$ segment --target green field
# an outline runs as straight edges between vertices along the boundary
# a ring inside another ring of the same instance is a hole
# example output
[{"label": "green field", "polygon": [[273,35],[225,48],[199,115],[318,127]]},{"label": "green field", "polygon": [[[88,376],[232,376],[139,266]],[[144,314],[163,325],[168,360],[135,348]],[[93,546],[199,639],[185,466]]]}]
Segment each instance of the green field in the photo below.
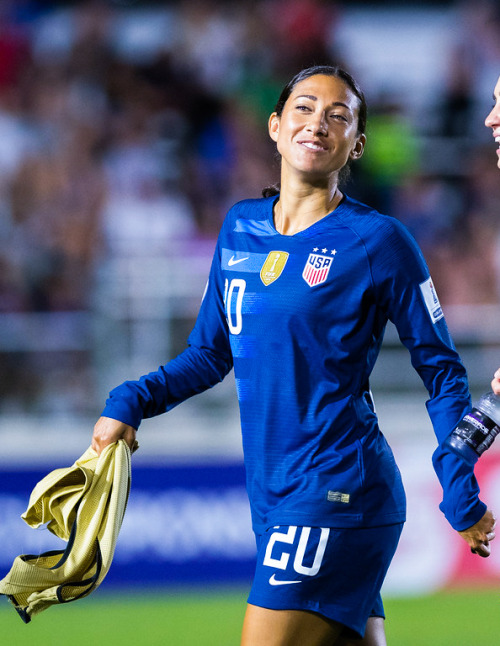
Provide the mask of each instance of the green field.
[{"label": "green field", "polygon": [[[98,591],[88,598],[65,606],[50,608],[25,625],[7,601],[0,597],[0,644],[7,646],[108,646],[238,646],[240,629],[245,608],[245,590],[238,589],[215,592],[210,594],[164,592],[116,596]],[[500,644],[500,589],[440,593],[432,596],[407,599],[389,599],[385,601],[388,618],[386,629],[389,646],[475,646],[481,643]]]}]

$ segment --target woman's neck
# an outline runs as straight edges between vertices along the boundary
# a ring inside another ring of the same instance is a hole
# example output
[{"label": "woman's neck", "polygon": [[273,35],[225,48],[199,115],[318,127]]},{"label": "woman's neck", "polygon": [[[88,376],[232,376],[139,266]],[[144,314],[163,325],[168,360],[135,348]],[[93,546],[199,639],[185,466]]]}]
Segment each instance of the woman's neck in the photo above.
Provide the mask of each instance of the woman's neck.
[{"label": "woman's neck", "polygon": [[337,207],[343,197],[336,184],[328,187],[298,186],[293,188],[281,187],[280,197],[274,208],[274,221],[276,230],[283,235],[293,235],[308,228],[320,220]]}]

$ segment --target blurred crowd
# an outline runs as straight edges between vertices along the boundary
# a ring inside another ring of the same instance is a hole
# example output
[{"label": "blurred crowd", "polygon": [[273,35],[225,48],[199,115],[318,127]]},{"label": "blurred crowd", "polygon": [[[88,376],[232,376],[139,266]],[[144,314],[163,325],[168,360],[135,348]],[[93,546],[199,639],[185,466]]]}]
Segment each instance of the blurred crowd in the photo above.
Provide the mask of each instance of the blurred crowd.
[{"label": "blurred crowd", "polygon": [[[60,3],[3,0],[0,11],[0,313],[89,311],[93,308],[96,273],[112,257],[161,255],[186,241],[214,239],[228,207],[238,199],[259,196],[263,187],[278,180],[279,166],[267,134],[267,118],[284,83],[300,68],[311,64],[339,63],[356,74],[356,61],[346,60],[335,38],[344,5],[320,0],[184,0],[160,3],[90,0],[84,2]],[[370,113],[366,156],[353,170],[345,192],[403,220],[417,238],[429,262],[443,304],[498,304],[500,291],[500,181],[492,138],[478,129],[491,104],[491,96],[479,96],[478,71],[500,68],[500,10],[497,3],[480,0],[469,9],[467,2],[456,6],[458,28],[440,93],[422,116],[407,110],[408,97],[389,95],[368,96]],[[0,385],[8,383],[19,360],[11,358],[0,372]]]}]

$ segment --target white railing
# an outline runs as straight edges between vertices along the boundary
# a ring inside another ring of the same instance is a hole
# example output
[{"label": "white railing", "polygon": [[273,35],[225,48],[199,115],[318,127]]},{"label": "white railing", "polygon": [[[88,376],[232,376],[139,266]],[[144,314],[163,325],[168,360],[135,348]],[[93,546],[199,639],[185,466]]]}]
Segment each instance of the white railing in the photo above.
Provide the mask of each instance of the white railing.
[{"label": "white railing", "polygon": [[[0,353],[7,355],[24,354],[23,360],[29,367],[30,357],[40,365],[42,353],[47,353],[53,357],[60,353],[70,354],[77,353],[86,357],[94,383],[92,389],[99,397],[124,379],[134,378],[156,368],[183,349],[199,308],[209,271],[214,245],[214,241],[190,242],[174,246],[161,256],[112,258],[101,266],[96,276],[94,306],[88,311],[36,313],[0,313]],[[472,391],[483,391],[488,385],[493,371],[500,366],[500,304],[445,307],[446,318],[456,344],[468,371]],[[381,353],[372,378],[373,390],[389,394],[419,391],[423,387],[410,362],[409,354],[399,341],[395,328],[389,324]],[[42,378],[50,383],[52,368],[59,362],[52,360]]]}]

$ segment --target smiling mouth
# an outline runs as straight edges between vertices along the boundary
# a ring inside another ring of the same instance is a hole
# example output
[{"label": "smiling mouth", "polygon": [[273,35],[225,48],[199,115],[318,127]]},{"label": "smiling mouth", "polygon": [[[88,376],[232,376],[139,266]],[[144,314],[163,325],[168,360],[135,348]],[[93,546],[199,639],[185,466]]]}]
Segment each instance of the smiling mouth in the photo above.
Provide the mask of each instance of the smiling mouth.
[{"label": "smiling mouth", "polygon": [[301,141],[298,143],[302,146],[307,148],[307,149],[319,152],[324,152],[328,150],[326,147],[318,143],[307,141]]}]

